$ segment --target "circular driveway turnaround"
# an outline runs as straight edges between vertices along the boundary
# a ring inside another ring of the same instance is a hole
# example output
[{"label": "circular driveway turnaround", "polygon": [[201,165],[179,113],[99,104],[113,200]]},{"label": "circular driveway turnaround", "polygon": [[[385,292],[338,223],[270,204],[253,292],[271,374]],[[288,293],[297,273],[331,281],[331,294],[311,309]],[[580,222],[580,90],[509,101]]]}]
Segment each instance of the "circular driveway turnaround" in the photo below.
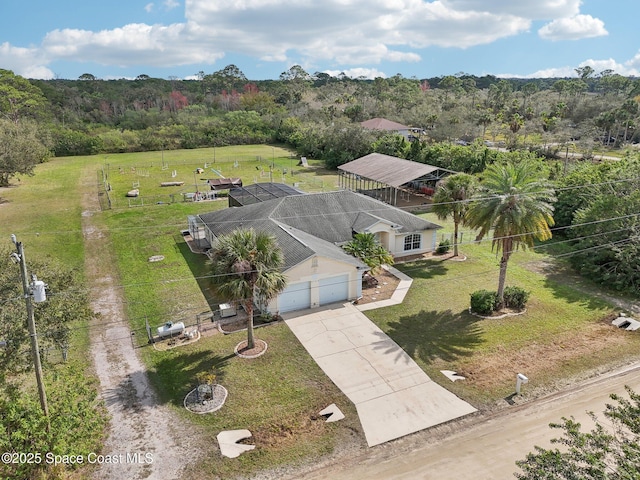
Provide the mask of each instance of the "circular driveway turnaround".
[{"label": "circular driveway turnaround", "polygon": [[302,312],[293,312],[284,316],[286,323],[312,357],[327,375],[355,405],[369,446],[377,445],[474,412],[476,409],[430,379],[404,351],[350,302]]}]

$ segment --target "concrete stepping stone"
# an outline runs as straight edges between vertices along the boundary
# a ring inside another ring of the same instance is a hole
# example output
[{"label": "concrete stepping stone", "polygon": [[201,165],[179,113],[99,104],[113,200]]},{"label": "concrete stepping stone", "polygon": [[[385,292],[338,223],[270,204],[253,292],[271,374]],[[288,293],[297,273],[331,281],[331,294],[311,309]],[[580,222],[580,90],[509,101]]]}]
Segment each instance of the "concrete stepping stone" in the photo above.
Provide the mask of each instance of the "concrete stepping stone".
[{"label": "concrete stepping stone", "polygon": [[629,317],[623,314],[612,321],[612,326],[613,325],[619,328],[623,328],[628,331],[635,331],[640,329],[640,322]]},{"label": "concrete stepping stone", "polygon": [[255,445],[249,445],[236,443],[241,440],[252,437],[251,431],[244,429],[240,430],[223,431],[218,434],[217,437],[220,449],[222,455],[229,458],[235,458],[247,451],[255,449]]},{"label": "concrete stepping stone", "polygon": [[345,418],[345,416],[337,406],[333,403],[318,413],[323,416],[327,416],[326,422],[333,422],[341,420]]},{"label": "concrete stepping stone", "polygon": [[447,378],[453,382],[457,381],[458,380],[463,380],[467,379],[463,376],[457,374],[457,372],[448,370],[442,370],[441,373],[447,377]]}]

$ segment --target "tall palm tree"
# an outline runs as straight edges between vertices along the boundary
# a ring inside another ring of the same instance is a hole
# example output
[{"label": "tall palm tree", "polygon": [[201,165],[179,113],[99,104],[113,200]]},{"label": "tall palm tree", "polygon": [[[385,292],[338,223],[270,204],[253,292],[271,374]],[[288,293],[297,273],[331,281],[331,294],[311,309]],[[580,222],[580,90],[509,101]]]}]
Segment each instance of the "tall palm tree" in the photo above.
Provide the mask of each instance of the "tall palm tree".
[{"label": "tall palm tree", "polygon": [[459,234],[459,225],[465,223],[465,216],[469,206],[468,200],[472,197],[476,187],[476,182],[474,177],[465,173],[459,173],[448,177],[439,183],[433,198],[433,211],[439,219],[443,220],[451,216],[454,223],[454,256],[458,256]]},{"label": "tall palm tree", "polygon": [[471,203],[466,218],[466,225],[480,230],[476,240],[480,240],[493,229],[492,246],[498,255],[502,251],[498,288],[498,308],[504,307],[504,291],[508,262],[512,253],[522,246],[523,249],[533,246],[534,238],[543,241],[551,238],[550,226],[554,224],[552,203],[555,199],[554,192],[548,181],[540,178],[532,163],[522,162],[517,165],[511,164],[502,165],[494,164],[485,169],[482,187],[476,200]]},{"label": "tall palm tree", "polygon": [[212,282],[216,294],[226,301],[238,303],[242,305],[248,316],[247,325],[247,348],[252,349],[255,345],[254,341],[253,322],[254,299],[258,298],[265,303],[273,298],[286,287],[286,277],[281,271],[284,261],[283,254],[274,237],[264,232],[257,232],[253,229],[238,229],[227,235],[219,237],[212,249],[212,267],[213,273]]}]

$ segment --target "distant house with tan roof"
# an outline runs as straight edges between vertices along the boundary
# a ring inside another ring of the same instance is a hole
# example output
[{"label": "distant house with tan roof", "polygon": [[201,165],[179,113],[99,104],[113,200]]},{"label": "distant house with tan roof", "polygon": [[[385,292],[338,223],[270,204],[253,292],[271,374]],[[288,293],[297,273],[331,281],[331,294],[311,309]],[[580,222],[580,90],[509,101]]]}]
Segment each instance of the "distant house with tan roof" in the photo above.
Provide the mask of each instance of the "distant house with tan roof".
[{"label": "distant house with tan roof", "polygon": [[389,120],[382,118],[375,118],[361,122],[360,125],[364,128],[371,130],[394,132],[404,136],[407,140],[411,141],[417,139],[416,133],[420,130]]}]

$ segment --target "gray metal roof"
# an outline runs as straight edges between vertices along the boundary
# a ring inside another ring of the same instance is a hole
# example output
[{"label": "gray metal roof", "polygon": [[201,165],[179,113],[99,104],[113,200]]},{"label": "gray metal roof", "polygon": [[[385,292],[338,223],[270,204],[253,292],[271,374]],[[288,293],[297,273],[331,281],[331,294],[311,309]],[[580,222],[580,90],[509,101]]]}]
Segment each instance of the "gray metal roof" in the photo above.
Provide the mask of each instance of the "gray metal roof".
[{"label": "gray metal roof", "polygon": [[342,165],[337,169],[350,173],[388,185],[397,188],[411,181],[429,174],[437,170],[444,170],[437,167],[378,153],[373,153]]}]

